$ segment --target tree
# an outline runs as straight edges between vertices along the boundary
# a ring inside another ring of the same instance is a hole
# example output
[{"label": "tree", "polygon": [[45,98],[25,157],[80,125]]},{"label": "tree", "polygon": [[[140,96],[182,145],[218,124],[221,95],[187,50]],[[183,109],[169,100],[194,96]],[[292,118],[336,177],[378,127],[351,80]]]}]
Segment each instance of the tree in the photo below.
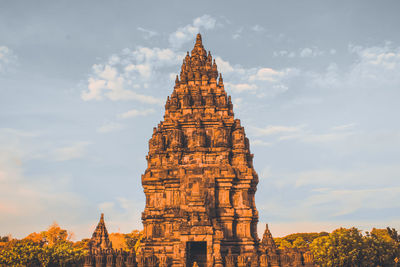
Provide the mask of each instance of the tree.
[{"label": "tree", "polygon": [[57,223],[58,222],[54,222],[46,231],[41,232],[41,234],[47,244],[52,245],[60,241],[64,241],[68,240],[69,235],[70,235],[67,230],[61,228]]},{"label": "tree", "polygon": [[301,237],[298,237],[293,243],[293,247],[298,248],[306,248],[308,247],[308,243]]},{"label": "tree", "polygon": [[[368,231],[364,238],[363,257],[363,266],[392,266],[396,257],[397,251],[397,245],[395,241],[391,239],[389,235],[387,235],[386,229],[381,229],[386,231],[386,235],[381,231],[377,231],[373,229],[370,234]],[[376,234],[379,233],[380,235]]]},{"label": "tree", "polygon": [[[311,251],[313,252],[316,263],[322,267],[339,266],[369,266],[395,266],[396,257],[399,253],[398,244],[391,236],[389,230],[385,229],[373,229],[364,236],[361,233],[358,229],[353,227],[349,229],[341,228],[335,230],[327,236],[320,237],[314,240],[310,246]],[[392,233],[395,231],[393,228]]]},{"label": "tree", "polygon": [[329,233],[325,232],[321,232],[319,233],[297,233],[288,235],[284,237],[278,238],[274,238],[274,240],[278,248],[283,248],[281,249],[288,248],[303,248],[307,247],[311,244],[313,240],[319,237],[329,235]]},{"label": "tree", "polygon": [[62,229],[55,223],[46,230],[40,233],[33,233],[21,240],[13,239],[0,248],[0,266],[41,266],[45,267],[60,266],[70,266],[79,263],[82,259],[84,255],[84,247],[75,246],[73,242],[68,241],[68,233],[66,230]]},{"label": "tree", "polygon": [[278,240],[278,237],[275,241],[276,244],[279,249],[281,249],[292,248],[293,246],[290,242],[283,238],[279,238]]},{"label": "tree", "polygon": [[27,239],[19,240],[15,239],[7,242],[5,246],[0,248],[0,266],[37,266],[40,264],[39,260],[39,256],[41,253],[41,249],[40,244]]},{"label": "tree", "polygon": [[34,232],[30,234],[23,239],[30,240],[36,243],[40,243],[45,242],[45,240],[42,234],[43,233],[38,233]]},{"label": "tree", "polygon": [[311,243],[310,248],[314,255],[314,258],[317,264],[328,267],[333,266],[362,266],[362,257],[363,237],[359,230],[353,227],[349,229],[341,228],[333,231],[330,235],[317,238]]},{"label": "tree", "polygon": [[125,234],[126,245],[127,245],[128,250],[132,250],[137,251],[140,246],[140,242],[144,235],[143,231],[141,231],[135,230],[128,234]]},{"label": "tree", "polygon": [[127,249],[128,251],[128,247],[126,243],[126,234],[120,233],[111,233],[109,236],[109,238],[112,243],[114,249],[121,249],[126,251]]}]

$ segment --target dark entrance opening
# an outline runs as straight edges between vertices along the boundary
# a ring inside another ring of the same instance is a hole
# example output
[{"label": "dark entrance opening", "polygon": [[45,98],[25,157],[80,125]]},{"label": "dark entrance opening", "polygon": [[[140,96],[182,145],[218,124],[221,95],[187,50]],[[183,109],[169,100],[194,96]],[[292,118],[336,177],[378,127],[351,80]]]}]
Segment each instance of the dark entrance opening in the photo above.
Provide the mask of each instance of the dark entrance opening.
[{"label": "dark entrance opening", "polygon": [[195,261],[197,263],[199,267],[206,267],[207,263],[207,244],[204,240],[204,242],[188,242],[186,243],[187,261],[187,267],[192,267]]}]

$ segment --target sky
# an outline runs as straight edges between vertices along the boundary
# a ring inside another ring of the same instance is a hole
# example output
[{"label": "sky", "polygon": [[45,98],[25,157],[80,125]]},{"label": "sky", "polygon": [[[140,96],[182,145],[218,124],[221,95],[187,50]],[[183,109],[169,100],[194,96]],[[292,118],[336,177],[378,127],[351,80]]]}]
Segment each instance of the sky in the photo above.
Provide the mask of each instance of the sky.
[{"label": "sky", "polygon": [[21,238],[31,233],[44,230],[55,221],[75,234],[75,240],[90,237],[103,211],[109,232],[127,232],[142,228],[141,215],[145,205],[140,176],[146,168],[146,156],[153,127],[162,120],[166,98],[170,95],[184,55],[193,48],[196,33],[201,32],[206,50],[210,50],[224,79],[225,87],[234,104],[235,117],[240,119],[249,139],[259,180],[256,203],[259,214],[259,233],[263,232],[267,222],[274,237],[296,232],[331,231],[339,227],[355,226],[363,230],[388,226],[400,229],[400,66],[399,1],[169,1],[27,1],[0,1],[0,236],[10,235]]}]

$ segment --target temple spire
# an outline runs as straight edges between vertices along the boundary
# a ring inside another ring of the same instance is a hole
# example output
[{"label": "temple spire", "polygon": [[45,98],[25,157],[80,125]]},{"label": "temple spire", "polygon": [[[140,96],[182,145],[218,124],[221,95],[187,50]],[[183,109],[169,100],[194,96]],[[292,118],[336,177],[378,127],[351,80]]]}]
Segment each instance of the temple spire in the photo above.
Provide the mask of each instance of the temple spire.
[{"label": "temple spire", "polygon": [[196,37],[196,45],[202,45],[202,38],[200,33],[198,33]]},{"label": "temple spire", "polygon": [[102,249],[110,249],[112,248],[112,244],[110,240],[109,239],[108,232],[105,223],[104,219],[104,215],[102,212],[100,218],[98,225],[97,225],[95,230],[93,233],[91,240],[90,239],[91,248],[95,250]]}]

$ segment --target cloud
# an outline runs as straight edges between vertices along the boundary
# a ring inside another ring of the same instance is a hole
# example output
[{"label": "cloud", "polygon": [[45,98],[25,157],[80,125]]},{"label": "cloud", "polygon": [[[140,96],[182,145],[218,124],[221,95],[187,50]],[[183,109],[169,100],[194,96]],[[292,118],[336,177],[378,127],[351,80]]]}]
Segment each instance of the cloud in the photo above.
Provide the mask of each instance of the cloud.
[{"label": "cloud", "polygon": [[155,110],[153,109],[149,109],[141,110],[133,109],[118,115],[118,117],[123,119],[135,117],[140,116],[146,116],[150,114],[155,113]]},{"label": "cloud", "polygon": [[330,63],[325,70],[320,72],[314,71],[304,72],[303,75],[306,79],[306,86],[311,89],[316,88],[319,90],[329,90],[333,93],[334,91],[341,92],[349,97],[356,97],[350,94],[357,94],[357,98],[361,96],[368,96],[377,100],[390,94],[392,98],[399,97],[397,88],[400,86],[400,77],[398,74],[400,71],[400,47],[393,47],[390,43],[386,43],[382,46],[365,47],[353,45],[349,45],[349,55],[355,59],[349,67],[340,67],[334,62]]},{"label": "cloud", "polygon": [[274,144],[272,143],[263,141],[263,140],[256,139],[256,140],[251,141],[251,145],[258,146],[270,146]]},{"label": "cloud", "polygon": [[349,124],[345,124],[332,127],[333,130],[339,131],[353,129],[356,125],[356,123],[347,123]]},{"label": "cloud", "polygon": [[232,36],[233,39],[236,40],[240,38],[244,28],[242,27],[241,27],[237,29]]},{"label": "cloud", "polygon": [[337,149],[342,148],[346,142],[354,142],[353,139],[361,138],[364,134],[355,129],[355,124],[349,124],[337,126],[324,130],[314,130],[304,124],[295,126],[275,125],[269,125],[263,128],[251,126],[248,127],[250,135],[258,138],[262,137],[266,139],[261,141],[271,144],[274,144],[291,141],[314,146],[322,147],[322,145],[331,147]]},{"label": "cloud", "polygon": [[265,29],[261,26],[257,24],[253,26],[252,25],[251,30],[252,30],[256,32],[263,32]]},{"label": "cloud", "polygon": [[[68,221],[72,214],[79,214],[85,207],[86,201],[76,194],[72,192],[70,176],[64,174],[48,175],[34,173],[26,167],[32,164],[32,160],[36,159],[35,154],[40,147],[33,148],[32,143],[36,144],[40,134],[28,132],[17,129],[0,129],[0,214],[0,223],[2,226],[1,235],[10,234],[12,230],[18,237],[23,237],[34,231],[40,231],[52,223],[55,219]],[[37,164],[36,160],[33,165]]]},{"label": "cloud", "polygon": [[141,32],[143,32],[145,37],[143,38],[148,39],[149,39],[158,35],[158,33],[154,31],[146,29],[141,27],[137,27],[137,31],[138,30]]},{"label": "cloud", "polygon": [[288,90],[287,80],[298,75],[299,71],[294,68],[289,68],[278,70],[266,67],[245,68],[238,64],[232,64],[217,56],[216,61],[219,71],[224,75],[225,79],[226,89],[234,93],[238,94],[246,92],[250,92],[260,98],[265,97],[272,97]]},{"label": "cloud", "polygon": [[87,151],[87,147],[92,143],[88,142],[76,142],[71,145],[58,148],[54,151],[54,160],[57,161],[66,161],[70,160],[77,159],[84,157]]},{"label": "cloud", "polygon": [[125,126],[119,123],[113,122],[108,122],[104,124],[97,129],[97,132],[102,133],[106,133],[118,131],[122,130],[124,127]]},{"label": "cloud", "polygon": [[325,189],[307,198],[303,205],[311,207],[320,206],[324,204],[331,206],[332,217],[341,216],[353,213],[363,208],[374,209],[379,209],[383,207],[400,208],[400,204],[397,204],[397,199],[400,193],[400,186],[396,187],[390,187],[371,188],[363,189]]},{"label": "cloud", "polygon": [[[400,169],[396,164],[388,165],[381,164],[369,165],[361,165],[355,164],[340,170],[332,168],[309,169],[305,171],[282,172],[270,167],[266,176],[262,173],[260,177],[261,186],[269,188],[269,195],[258,195],[257,206],[261,214],[268,214],[268,221],[277,225],[283,223],[299,223],[309,221],[332,224],[340,226],[349,225],[355,226],[360,225],[370,227],[377,223],[382,224],[386,227],[392,223],[400,226],[400,217],[396,212],[400,207],[398,200],[400,185],[397,179]],[[299,232],[296,227],[289,230],[293,232]],[[263,215],[260,219],[266,221]],[[315,232],[321,228],[314,228]]]},{"label": "cloud", "polygon": [[0,73],[5,72],[10,69],[13,65],[15,65],[17,58],[15,54],[11,49],[6,46],[0,46]]},{"label": "cloud", "polygon": [[356,54],[358,56],[358,60],[356,62],[352,67],[351,73],[349,73],[350,79],[357,79],[362,78],[363,80],[376,81],[385,83],[394,81],[398,83],[400,82],[400,78],[398,74],[400,69],[400,47],[392,47],[390,43],[387,43],[383,46],[379,46],[369,47],[365,48],[361,46],[350,45],[349,48],[350,53]]},{"label": "cloud", "polygon": [[179,48],[185,43],[189,41],[192,41],[193,39],[196,35],[198,33],[202,30],[210,30],[215,28],[216,26],[216,19],[211,16],[206,14],[200,17],[194,18],[193,23],[179,28],[169,36],[169,42],[171,46],[175,48]]},{"label": "cloud", "polygon": [[318,49],[319,48],[314,47],[312,48],[305,48],[300,51],[299,56],[303,58],[311,57],[315,57],[320,56],[325,54],[325,52]]},{"label": "cloud", "polygon": [[335,49],[331,49],[328,51],[320,50],[318,47],[314,46],[312,47],[308,47],[302,48],[297,51],[290,51],[286,50],[274,51],[273,54],[274,57],[282,57],[293,58],[297,57],[304,58],[312,58],[320,56],[328,55],[332,55],[336,54],[336,50]]},{"label": "cloud", "polygon": [[298,126],[290,126],[274,125],[270,125],[264,128],[251,127],[252,130],[256,136],[265,136],[281,134],[293,133],[297,133],[302,131],[304,127],[304,125]]},{"label": "cloud", "polygon": [[[285,71],[281,71],[279,71],[269,68],[261,68],[257,70],[256,74],[249,77],[249,81],[253,81],[257,80],[262,81],[276,82],[280,79],[285,76],[285,72]],[[289,68],[286,72],[289,72],[290,70]]]},{"label": "cloud", "polygon": [[244,83],[236,84],[229,83],[225,83],[225,85],[231,89],[233,91],[237,93],[240,93],[246,91],[253,91],[257,89],[258,88],[257,85],[253,84]]},{"label": "cloud", "polygon": [[88,82],[88,90],[83,91],[81,95],[82,99],[86,101],[94,100],[109,99],[113,101],[126,100],[124,101],[132,100],[147,104],[163,104],[162,100],[156,97],[144,93],[149,91],[153,88],[157,88],[167,79],[168,75],[165,70],[172,66],[178,66],[184,55],[183,53],[177,53],[170,49],[157,48],[139,47],[134,50],[125,49],[116,55],[112,55],[107,62],[99,64],[94,64]]}]

